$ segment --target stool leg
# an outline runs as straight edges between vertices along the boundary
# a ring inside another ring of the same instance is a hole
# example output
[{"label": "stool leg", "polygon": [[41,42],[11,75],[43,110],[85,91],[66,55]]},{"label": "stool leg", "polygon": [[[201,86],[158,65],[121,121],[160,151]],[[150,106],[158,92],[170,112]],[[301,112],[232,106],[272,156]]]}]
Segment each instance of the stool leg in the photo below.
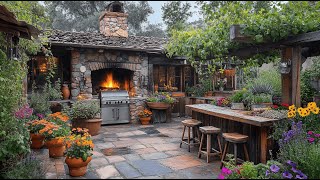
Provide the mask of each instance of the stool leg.
[{"label": "stool leg", "polygon": [[220,136],[218,133],[217,137],[219,149],[220,155],[219,153],[220,156],[220,160],[222,157],[222,149],[220,141]]},{"label": "stool leg", "polygon": [[184,127],[181,140],[180,147],[181,148],[183,140],[184,140],[184,136],[186,127],[185,125]]},{"label": "stool leg", "polygon": [[250,161],[249,158],[249,157],[246,145],[245,143],[243,144],[244,150],[246,161]]},{"label": "stool leg", "polygon": [[201,158],[202,145],[203,143],[204,135],[202,132],[200,146],[199,147],[198,158]]},{"label": "stool leg", "polygon": [[192,135],[193,143],[195,143],[195,127],[192,127]]},{"label": "stool leg", "polygon": [[200,135],[199,128],[198,126],[196,131],[197,133],[198,141],[200,141]]},{"label": "stool leg", "polygon": [[207,163],[209,163],[211,148],[211,134],[207,134]]},{"label": "stool leg", "polygon": [[228,141],[227,141],[224,148],[223,154],[221,160],[221,164],[220,169],[222,169],[223,165],[223,161],[226,155],[229,143]]},{"label": "stool leg", "polygon": [[235,165],[237,165],[237,145],[238,144],[234,143],[234,155],[235,161]]},{"label": "stool leg", "polygon": [[190,153],[190,127],[188,127],[188,150]]}]

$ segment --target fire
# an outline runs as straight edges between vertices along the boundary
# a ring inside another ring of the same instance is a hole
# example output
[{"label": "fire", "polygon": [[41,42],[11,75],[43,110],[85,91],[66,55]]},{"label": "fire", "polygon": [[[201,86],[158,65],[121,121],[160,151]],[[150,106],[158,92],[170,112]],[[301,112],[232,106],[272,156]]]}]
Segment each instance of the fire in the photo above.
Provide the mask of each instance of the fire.
[{"label": "fire", "polygon": [[112,72],[108,72],[106,76],[105,80],[102,84],[102,87],[109,88],[120,88],[119,82],[115,81],[113,78],[113,74]]}]

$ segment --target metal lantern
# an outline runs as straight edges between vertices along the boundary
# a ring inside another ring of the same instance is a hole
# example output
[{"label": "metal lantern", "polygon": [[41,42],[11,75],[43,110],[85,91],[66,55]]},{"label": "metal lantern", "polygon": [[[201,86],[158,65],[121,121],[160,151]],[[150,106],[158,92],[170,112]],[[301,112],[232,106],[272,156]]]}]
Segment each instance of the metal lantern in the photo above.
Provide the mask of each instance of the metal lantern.
[{"label": "metal lantern", "polygon": [[291,70],[291,60],[286,61],[288,62],[280,62],[279,67],[281,75],[282,74],[289,74]]}]

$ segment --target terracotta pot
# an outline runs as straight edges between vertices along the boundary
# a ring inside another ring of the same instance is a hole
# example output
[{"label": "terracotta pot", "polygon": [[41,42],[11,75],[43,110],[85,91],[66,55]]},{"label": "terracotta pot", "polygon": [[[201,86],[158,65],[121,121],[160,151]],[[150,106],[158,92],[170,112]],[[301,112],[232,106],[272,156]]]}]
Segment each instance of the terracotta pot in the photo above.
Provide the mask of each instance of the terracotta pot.
[{"label": "terracotta pot", "polygon": [[55,157],[62,157],[64,154],[65,148],[65,144],[63,140],[53,139],[51,140],[49,140],[45,142],[46,147],[49,149],[49,156],[54,158]]},{"label": "terracotta pot", "polygon": [[168,109],[170,106],[170,104],[162,102],[147,102],[147,105],[152,109],[157,109],[161,110]]},{"label": "terracotta pot", "polygon": [[141,124],[144,125],[148,125],[151,119],[151,116],[147,117],[139,117],[140,119]]},{"label": "terracotta pot", "polygon": [[212,91],[208,91],[207,93],[206,91],[206,95],[210,97],[211,96],[213,96],[213,92]]},{"label": "terracotta pot", "polygon": [[66,157],[65,162],[68,165],[70,177],[71,176],[75,177],[82,176],[85,174],[86,174],[88,162],[89,163],[92,159],[91,155],[90,158],[89,156],[85,162],[81,159],[83,158],[74,158]]},{"label": "terracotta pot", "polygon": [[73,119],[72,122],[72,128],[79,128],[77,127],[83,128],[87,128],[89,130],[89,134],[92,136],[98,135],[101,127],[102,119]]},{"label": "terracotta pot", "polygon": [[63,99],[65,100],[69,99],[70,95],[70,91],[68,85],[66,84],[64,84],[61,91],[62,91]]},{"label": "terracotta pot", "polygon": [[36,134],[30,133],[31,143],[31,148],[34,149],[39,149],[43,147],[44,143],[45,136],[44,136],[40,134]]}]

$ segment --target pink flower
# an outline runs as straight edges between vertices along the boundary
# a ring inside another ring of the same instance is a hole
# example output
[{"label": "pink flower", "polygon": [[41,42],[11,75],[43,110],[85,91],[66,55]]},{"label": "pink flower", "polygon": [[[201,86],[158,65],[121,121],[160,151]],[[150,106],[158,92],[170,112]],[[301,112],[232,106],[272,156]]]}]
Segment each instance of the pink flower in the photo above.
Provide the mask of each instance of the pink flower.
[{"label": "pink flower", "polygon": [[308,138],[308,140],[310,143],[314,142],[315,139],[313,138]]},{"label": "pink flower", "polygon": [[319,138],[320,136],[320,134],[314,134],[316,135],[314,136]]},{"label": "pink flower", "polygon": [[224,174],[219,174],[218,179],[224,179],[226,178],[222,175]]},{"label": "pink flower", "polygon": [[313,134],[313,131],[307,131],[309,132],[306,134],[311,135]]},{"label": "pink flower", "polygon": [[225,167],[223,167],[221,172],[224,174],[227,174],[228,175],[232,173],[233,172],[229,169]]}]

